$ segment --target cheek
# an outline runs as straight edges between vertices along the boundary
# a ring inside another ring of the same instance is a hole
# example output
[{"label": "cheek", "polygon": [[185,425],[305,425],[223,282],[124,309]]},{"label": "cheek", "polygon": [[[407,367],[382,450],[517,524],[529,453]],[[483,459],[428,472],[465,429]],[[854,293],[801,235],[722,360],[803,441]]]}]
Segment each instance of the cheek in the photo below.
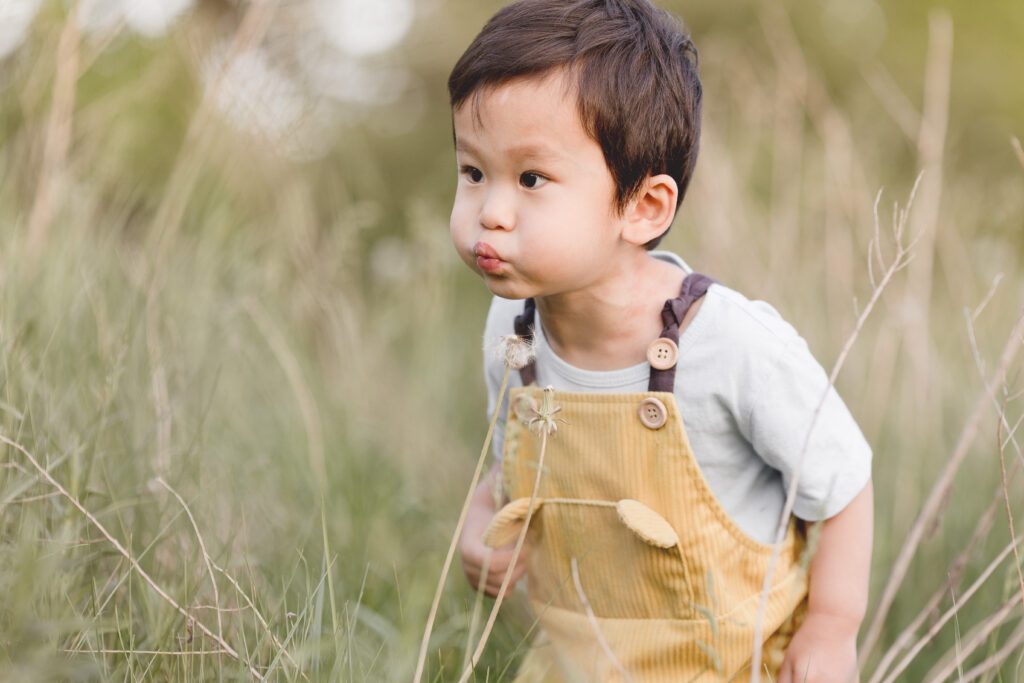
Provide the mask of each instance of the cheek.
[{"label": "cheek", "polygon": [[453,203],[450,219],[450,231],[453,238],[457,237],[461,234],[465,233],[469,225],[471,209],[466,201],[457,195]]},{"label": "cheek", "polygon": [[457,253],[461,260],[472,268],[475,264],[475,257],[472,253],[472,241],[474,237],[472,226],[472,212],[467,210],[465,204],[457,201],[453,205],[449,225],[450,237]]}]

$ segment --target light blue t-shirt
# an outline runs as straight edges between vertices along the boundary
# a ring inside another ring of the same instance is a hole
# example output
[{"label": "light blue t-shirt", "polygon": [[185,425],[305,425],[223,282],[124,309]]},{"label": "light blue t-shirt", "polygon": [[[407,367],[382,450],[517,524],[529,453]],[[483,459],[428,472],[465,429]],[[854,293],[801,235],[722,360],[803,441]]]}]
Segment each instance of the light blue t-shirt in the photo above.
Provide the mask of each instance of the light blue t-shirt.
[{"label": "light blue t-shirt", "polygon": [[[826,388],[827,395],[813,429],[799,479],[793,514],[805,520],[827,519],[840,512],[870,480],[872,452],[856,422],[803,339],[769,303],[749,298],[716,282],[709,289],[700,308],[680,336],[674,392],[690,444],[703,475],[725,511],[749,536],[764,543],[771,543],[785,502],[785,491],[798,464],[811,420]],[[564,391],[646,392],[651,368],[647,362],[611,371],[592,371],[574,367],[556,355],[546,341],[539,309],[535,318],[536,384]],[[524,301],[493,297],[484,334],[484,361],[488,398],[488,419],[493,413],[505,365],[495,350],[502,336],[514,333],[514,317],[522,312]],[[508,400],[504,401],[492,441],[494,456],[501,458]],[[650,254],[690,272],[690,267],[673,251],[655,250]],[[509,387],[522,385],[518,372],[510,373]]]}]

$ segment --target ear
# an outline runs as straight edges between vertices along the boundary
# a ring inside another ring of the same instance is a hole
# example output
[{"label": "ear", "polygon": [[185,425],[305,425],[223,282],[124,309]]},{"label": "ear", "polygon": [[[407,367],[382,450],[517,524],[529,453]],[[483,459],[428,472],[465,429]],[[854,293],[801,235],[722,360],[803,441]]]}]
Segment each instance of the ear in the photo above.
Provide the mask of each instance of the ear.
[{"label": "ear", "polygon": [[671,224],[675,214],[678,189],[675,179],[666,174],[659,174],[647,178],[636,196],[625,209],[623,218],[624,222],[623,239],[632,244],[641,246],[665,232]]}]

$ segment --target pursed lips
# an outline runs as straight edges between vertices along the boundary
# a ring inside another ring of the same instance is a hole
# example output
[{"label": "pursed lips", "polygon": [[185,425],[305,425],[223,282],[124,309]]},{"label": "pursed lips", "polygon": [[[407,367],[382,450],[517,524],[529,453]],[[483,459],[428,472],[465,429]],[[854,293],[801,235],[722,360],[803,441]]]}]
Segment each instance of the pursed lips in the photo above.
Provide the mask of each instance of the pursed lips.
[{"label": "pursed lips", "polygon": [[484,271],[490,273],[494,273],[501,269],[505,263],[496,250],[485,242],[478,242],[474,245],[473,252],[477,257],[477,265]]}]

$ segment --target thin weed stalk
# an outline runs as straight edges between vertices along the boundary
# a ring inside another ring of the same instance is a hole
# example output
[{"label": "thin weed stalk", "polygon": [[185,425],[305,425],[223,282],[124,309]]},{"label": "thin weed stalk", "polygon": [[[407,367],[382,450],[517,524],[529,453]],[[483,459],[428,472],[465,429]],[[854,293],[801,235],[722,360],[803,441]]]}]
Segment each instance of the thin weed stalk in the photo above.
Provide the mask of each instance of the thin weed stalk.
[{"label": "thin weed stalk", "polygon": [[[1000,413],[1000,419],[997,425],[997,432],[1000,473],[1000,478],[1009,532],[1011,539],[1016,537],[1013,512],[1008,489],[1008,479],[1005,460],[1005,448],[1006,442],[1002,437],[1002,430],[1005,423],[1005,397]],[[1021,558],[1016,543],[1013,543],[1014,565],[1017,576],[1022,606],[1024,606],[1024,573],[1022,573]],[[1014,438],[1012,431],[1008,438]]]},{"label": "thin weed stalk", "polygon": [[932,670],[926,674],[925,680],[932,681],[944,681],[956,671],[961,671],[962,680],[962,662],[982,645],[996,629],[1002,626],[1009,618],[1011,614],[1018,606],[1017,596],[1014,595],[984,621],[977,625],[967,634],[967,638],[962,642],[958,640],[953,650],[946,653]]},{"label": "thin weed stalk", "polygon": [[154,581],[129,552],[81,502],[67,491],[37,460],[29,451],[19,444],[0,433],[0,441],[20,452],[50,485],[57,489],[114,547],[125,558],[140,577],[166,602],[190,623],[195,625],[206,635],[212,639],[235,660],[246,665],[252,675],[258,680],[262,680],[262,675],[253,665],[245,661],[226,641],[188,613],[179,603]]},{"label": "thin weed stalk", "polygon": [[[881,252],[880,223],[878,216],[878,206],[881,196],[881,191],[877,194],[874,206],[875,234],[869,247],[868,265],[873,289],[871,297],[860,314],[853,330],[848,337],[830,373],[828,385],[823,392],[810,421],[789,487],[777,529],[775,541],[765,575],[756,618],[752,646],[751,683],[760,683],[761,655],[761,645],[763,641],[764,618],[776,566],[795,501],[802,468],[810,443],[810,438],[829,392],[834,387],[835,381],[868,318],[893,277],[911,261],[913,249],[920,235],[914,237],[908,244],[904,244],[904,231],[921,176],[919,175],[911,192],[905,209],[898,212],[898,218],[892,226],[896,251],[886,267]],[[885,271],[876,283],[872,267],[872,258],[876,258]]]},{"label": "thin weed stalk", "polygon": [[[873,672],[868,683],[879,683],[888,672],[896,658],[909,646],[914,635],[929,617],[935,613],[947,589],[959,585],[968,561],[978,545],[989,533],[1000,505],[1007,497],[1007,485],[1016,475],[1024,461],[1020,445],[1015,438],[1015,429],[1011,429],[1006,419],[1004,405],[993,397],[993,401],[999,412],[999,425],[1010,433],[1000,444],[1000,450],[1008,443],[1012,444],[1017,456],[1009,472],[1005,472],[1005,465],[1001,465],[1001,481],[993,495],[989,506],[980,517],[970,538],[950,566],[948,582],[937,589],[912,621],[904,629],[885,653]],[[978,347],[974,323],[991,300],[1003,275],[999,274],[978,306],[972,311],[964,309],[967,335],[975,365],[981,379],[985,380],[985,365]]]},{"label": "thin weed stalk", "polygon": [[626,670],[612,650],[606,639],[601,631],[594,612],[584,591],[579,575],[577,558],[573,557],[571,561],[571,573],[575,589],[583,607],[589,623],[599,645],[606,656],[625,681],[632,683],[634,680],[630,673]]},{"label": "thin weed stalk", "polygon": [[64,183],[68,154],[70,148],[77,82],[80,76],[81,34],[78,17],[79,3],[73,3],[59,37],[57,56],[57,70],[53,91],[53,101],[44,141],[43,161],[28,224],[28,254],[33,265],[46,243],[49,228],[59,206]]},{"label": "thin weed stalk", "polygon": [[492,556],[492,552],[489,548],[483,560],[480,579],[475,594],[473,607],[464,650],[464,657],[462,665],[463,670],[469,666],[471,654],[476,632],[482,612],[484,589],[489,573]]},{"label": "thin weed stalk", "polygon": [[454,531],[449,546],[434,595],[421,642],[416,670],[414,676],[414,683],[421,681],[425,666],[430,637],[433,627],[444,586],[449,572],[456,548],[460,539],[473,495],[478,485],[488,451],[489,451],[494,429],[506,392],[512,366],[506,363],[496,403],[470,485]]},{"label": "thin weed stalk", "polygon": [[556,426],[552,419],[555,409],[553,402],[553,388],[547,386],[540,411],[539,423],[541,435],[541,442],[537,465],[537,470],[523,525],[517,538],[509,564],[481,636],[470,662],[460,678],[458,683],[466,683],[479,661],[485,647],[510,584],[512,575],[524,544],[535,509],[544,467],[544,463],[549,435],[555,431]]},{"label": "thin weed stalk", "polygon": [[[1002,500],[1001,490],[997,489],[988,507],[977,523],[970,539],[951,564],[948,582],[938,588],[920,610],[918,614],[897,637],[875,668],[868,683],[879,683],[886,674],[899,654],[908,648],[915,634],[929,617],[937,613],[937,609],[948,588],[948,584],[959,585],[967,563],[982,540],[987,538]],[[1019,469],[1019,460],[1009,474],[1011,479]]]},{"label": "thin weed stalk", "polygon": [[158,476],[155,481],[175,497],[186,513],[195,534],[211,584],[214,600],[214,606],[217,622],[217,632],[219,637],[223,638],[223,627],[218,584],[212,565],[212,561],[206,547],[205,542],[190,508],[181,495],[162,478]]},{"label": "thin weed stalk", "polygon": [[[893,683],[902,672],[909,666],[920,651],[928,644],[950,619],[955,616],[1002,563],[1011,552],[1015,554],[1022,539],[1018,537],[1012,541],[992,561],[955,604],[942,615],[928,630],[925,635],[914,644],[902,660],[896,665],[882,683]],[[956,586],[950,586],[951,591]]]},{"label": "thin weed stalk", "polygon": [[[1024,622],[1021,622],[1000,649],[962,675],[962,683],[970,683],[980,678],[1001,665],[1011,655],[1017,653],[1024,657],[1024,650],[1021,650],[1021,646],[1024,642]],[[1019,665],[1014,680],[1021,680]]]},{"label": "thin weed stalk", "polygon": [[995,397],[995,387],[1002,384],[1024,341],[1024,316],[1020,316],[1017,321],[1000,356],[999,365],[976,400],[970,415],[965,423],[951,457],[947,462],[913,525],[893,566],[859,654],[862,661],[866,658],[880,637],[887,615],[893,604],[918,547],[937,516],[945,506],[957,471],[965,459],[980,429],[987,402]]}]

